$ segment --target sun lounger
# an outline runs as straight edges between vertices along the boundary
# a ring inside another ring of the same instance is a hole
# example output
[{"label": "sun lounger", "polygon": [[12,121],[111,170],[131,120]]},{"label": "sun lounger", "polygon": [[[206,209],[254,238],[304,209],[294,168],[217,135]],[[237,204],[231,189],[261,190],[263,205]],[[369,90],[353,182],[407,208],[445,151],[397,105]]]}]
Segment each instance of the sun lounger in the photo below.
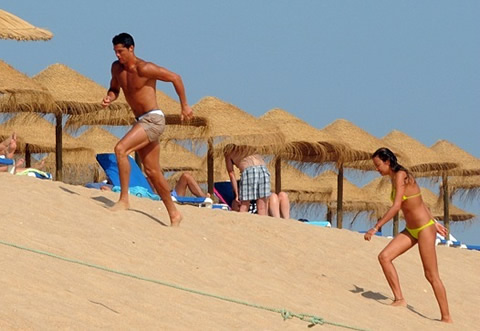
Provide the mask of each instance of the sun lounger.
[{"label": "sun lounger", "polygon": [[14,174],[15,170],[15,163],[13,159],[10,159],[2,157],[0,159],[0,166],[7,166],[7,172]]},{"label": "sun lounger", "polygon": [[[155,200],[159,200],[160,198],[154,191],[138,165],[132,157],[128,156],[131,170],[130,172],[129,191],[132,194],[143,197],[148,197]],[[114,191],[119,189],[115,189],[120,186],[120,180],[117,162],[115,154],[111,153],[104,153],[100,154],[97,154],[96,159],[104,170],[110,183],[113,185]],[[171,198],[179,204],[190,204],[202,207],[211,207],[213,203],[212,199],[200,197],[185,197],[176,195]]]}]

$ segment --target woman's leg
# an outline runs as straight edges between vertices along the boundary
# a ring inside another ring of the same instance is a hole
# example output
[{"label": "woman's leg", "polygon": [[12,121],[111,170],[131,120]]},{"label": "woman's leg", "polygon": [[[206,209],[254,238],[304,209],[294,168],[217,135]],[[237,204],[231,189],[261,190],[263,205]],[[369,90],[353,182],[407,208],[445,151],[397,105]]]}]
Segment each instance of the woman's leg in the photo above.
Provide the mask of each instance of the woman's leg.
[{"label": "woman's leg", "polygon": [[280,210],[279,203],[279,199],[277,194],[272,192],[268,199],[267,204],[268,208],[268,212],[269,216],[279,218],[280,216]]},{"label": "woman's leg", "polygon": [[397,272],[393,264],[393,260],[416,244],[416,240],[412,237],[405,230],[398,234],[379,254],[378,258],[388,283],[394,295],[394,301],[391,305],[398,306],[406,306],[406,302],[403,296],[401,289]]},{"label": "woman's leg", "polygon": [[431,285],[441,311],[441,321],[452,323],[452,320],[450,316],[446,292],[445,288],[439,276],[436,252],[435,246],[436,232],[435,226],[430,226],[420,231],[418,238],[419,251],[424,269],[425,276]]},{"label": "woman's leg", "polygon": [[281,217],[285,219],[289,219],[290,217],[290,202],[287,193],[282,191],[278,195],[279,201],[279,205],[280,213]]},{"label": "woman's leg", "polygon": [[205,194],[202,190],[199,185],[190,173],[186,172],[182,174],[182,175],[176,184],[175,189],[175,190],[179,196],[185,196],[187,188],[197,197],[205,197],[210,196]]}]

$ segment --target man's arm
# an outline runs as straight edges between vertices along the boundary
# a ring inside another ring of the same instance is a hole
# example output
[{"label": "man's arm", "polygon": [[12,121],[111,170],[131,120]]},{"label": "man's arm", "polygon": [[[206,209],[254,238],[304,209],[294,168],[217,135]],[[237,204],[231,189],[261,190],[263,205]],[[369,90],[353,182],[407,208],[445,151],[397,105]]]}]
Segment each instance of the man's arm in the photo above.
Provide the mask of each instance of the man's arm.
[{"label": "man's arm", "polygon": [[171,82],[174,86],[177,95],[178,95],[181,106],[181,120],[185,119],[190,120],[193,116],[192,110],[188,104],[184,85],[181,76],[173,72],[166,69],[155,64],[147,61],[144,65],[138,67],[138,71],[139,75],[149,78],[160,80],[166,82]]},{"label": "man's arm", "polygon": [[102,107],[106,108],[107,107],[115,100],[117,99],[120,91],[120,85],[116,77],[116,63],[115,61],[112,65],[111,70],[111,75],[112,77],[110,82],[110,86],[108,91],[107,94],[102,101]]},{"label": "man's arm", "polygon": [[230,154],[225,154],[225,157],[226,167],[230,180],[234,194],[234,200],[239,201],[238,189],[237,182],[233,166],[233,163]]}]

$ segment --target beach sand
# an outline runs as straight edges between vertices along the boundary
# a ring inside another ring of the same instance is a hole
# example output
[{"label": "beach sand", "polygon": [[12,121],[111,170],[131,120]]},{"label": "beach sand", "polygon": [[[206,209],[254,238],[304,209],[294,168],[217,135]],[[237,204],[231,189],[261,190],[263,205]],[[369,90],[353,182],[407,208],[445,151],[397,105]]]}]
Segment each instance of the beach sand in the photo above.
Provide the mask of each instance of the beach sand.
[{"label": "beach sand", "polygon": [[[424,277],[418,250],[414,248],[399,258],[396,263],[408,308],[390,307],[392,295],[377,260],[377,255],[388,242],[387,238],[376,237],[370,242],[364,241],[363,235],[352,231],[318,227],[295,221],[188,206],[178,206],[185,217],[179,228],[170,228],[166,211],[162,203],[143,198],[131,197],[131,211],[111,212],[106,208],[117,200],[117,194],[77,186],[2,173],[0,177],[1,216],[0,247],[0,330],[32,330],[55,329],[88,330],[104,329],[129,330],[308,330],[309,322],[295,318],[284,320],[278,310],[314,315],[331,324],[317,325],[312,330],[343,330],[338,324],[368,330],[478,330],[480,299],[480,252],[437,246],[440,274],[446,287],[454,325],[439,322],[439,310],[430,286]],[[257,307],[226,301],[231,299],[252,304]],[[77,263],[71,260],[102,267],[98,268]],[[42,252],[70,259],[66,261]],[[213,296],[206,296],[191,291],[202,292]]]}]

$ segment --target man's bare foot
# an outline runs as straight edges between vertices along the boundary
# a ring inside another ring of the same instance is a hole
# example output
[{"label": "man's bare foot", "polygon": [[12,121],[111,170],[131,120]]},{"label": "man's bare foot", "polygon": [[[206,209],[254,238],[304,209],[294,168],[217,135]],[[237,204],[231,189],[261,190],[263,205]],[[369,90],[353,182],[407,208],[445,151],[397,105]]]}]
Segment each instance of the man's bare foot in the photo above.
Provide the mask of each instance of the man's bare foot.
[{"label": "man's bare foot", "polygon": [[398,299],[394,300],[391,304],[393,306],[403,307],[407,307],[407,304],[405,299]]},{"label": "man's bare foot", "polygon": [[129,208],[129,203],[121,200],[120,200],[111,207],[110,208],[111,211],[115,211],[128,210]]},{"label": "man's bare foot", "polygon": [[449,323],[453,323],[453,321],[451,317],[449,316],[447,317],[442,317],[441,322]]},{"label": "man's bare foot", "polygon": [[183,216],[179,211],[175,211],[177,212],[172,216],[170,216],[171,226],[172,227],[178,227],[183,218]]}]

